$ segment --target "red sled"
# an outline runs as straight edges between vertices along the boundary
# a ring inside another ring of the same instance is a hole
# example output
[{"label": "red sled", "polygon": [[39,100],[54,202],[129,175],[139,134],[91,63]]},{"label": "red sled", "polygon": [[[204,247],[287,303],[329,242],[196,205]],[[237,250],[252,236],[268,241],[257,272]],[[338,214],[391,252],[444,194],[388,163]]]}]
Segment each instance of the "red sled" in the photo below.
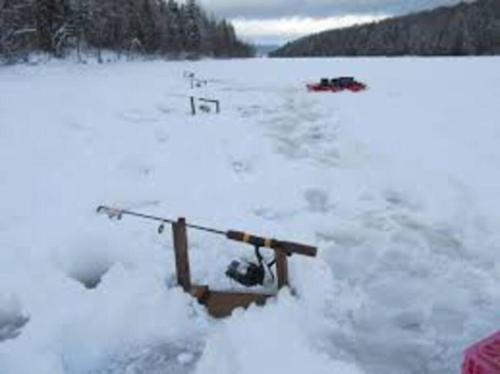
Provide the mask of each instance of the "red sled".
[{"label": "red sled", "polygon": [[462,367],[462,374],[500,374],[500,331],[495,334],[476,344],[466,350],[465,357]]},{"label": "red sled", "polygon": [[338,92],[347,90],[353,92],[359,92],[367,89],[366,85],[362,83],[357,81],[352,77],[338,77],[330,80],[326,78],[322,78],[319,83],[307,84],[308,91],[315,92]]}]

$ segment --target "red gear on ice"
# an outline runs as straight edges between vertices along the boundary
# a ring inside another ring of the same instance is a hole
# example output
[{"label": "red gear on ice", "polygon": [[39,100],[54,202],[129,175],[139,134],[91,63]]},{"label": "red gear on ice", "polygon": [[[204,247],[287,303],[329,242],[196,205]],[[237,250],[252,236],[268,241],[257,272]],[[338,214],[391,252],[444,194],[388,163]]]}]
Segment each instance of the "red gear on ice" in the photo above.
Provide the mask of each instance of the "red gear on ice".
[{"label": "red gear on ice", "polygon": [[363,83],[357,81],[352,77],[338,77],[330,80],[326,78],[322,78],[319,83],[307,84],[307,90],[315,92],[338,92],[346,90],[353,92],[358,92],[367,89],[367,86]]},{"label": "red gear on ice", "polygon": [[462,367],[462,374],[500,374],[500,331],[467,349],[465,353],[465,358]]}]

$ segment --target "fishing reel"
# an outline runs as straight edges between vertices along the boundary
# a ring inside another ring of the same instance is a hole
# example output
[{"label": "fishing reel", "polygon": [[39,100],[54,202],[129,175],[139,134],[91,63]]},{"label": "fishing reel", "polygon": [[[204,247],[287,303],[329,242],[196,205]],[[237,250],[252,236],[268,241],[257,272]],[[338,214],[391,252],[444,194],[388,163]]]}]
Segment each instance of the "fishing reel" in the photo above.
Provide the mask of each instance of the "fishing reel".
[{"label": "fishing reel", "polygon": [[232,260],[225,273],[227,277],[246,287],[251,287],[260,285],[264,285],[266,273],[266,267],[274,282],[275,276],[271,269],[271,267],[275,264],[276,260],[272,260],[270,263],[266,263],[260,251],[260,247],[255,246],[255,253],[258,262]]}]

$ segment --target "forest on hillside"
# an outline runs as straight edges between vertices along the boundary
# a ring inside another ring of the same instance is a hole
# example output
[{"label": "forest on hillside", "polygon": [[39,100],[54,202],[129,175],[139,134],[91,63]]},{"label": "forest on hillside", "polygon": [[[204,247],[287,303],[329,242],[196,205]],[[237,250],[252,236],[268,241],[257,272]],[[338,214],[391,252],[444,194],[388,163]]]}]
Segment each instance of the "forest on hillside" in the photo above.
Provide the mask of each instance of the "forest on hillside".
[{"label": "forest on hillside", "polygon": [[349,28],[327,31],[305,37],[290,43],[272,53],[273,57],[334,56],[385,56],[418,55],[428,56],[437,55],[487,55],[500,54],[500,0],[477,0],[473,2],[464,2],[452,7],[441,7],[436,9],[385,20],[371,24],[354,26]]},{"label": "forest on hillside", "polygon": [[100,62],[102,58],[102,51],[107,50],[130,56],[136,54],[165,56],[175,58],[195,58],[200,56],[221,57],[248,57],[254,54],[253,47],[239,40],[231,23],[225,20],[219,20],[208,14],[193,0],[182,3],[172,0],[0,0],[0,60],[10,63],[26,60],[32,52],[44,52],[56,57],[64,57],[75,51],[81,60],[83,54],[94,53]]}]

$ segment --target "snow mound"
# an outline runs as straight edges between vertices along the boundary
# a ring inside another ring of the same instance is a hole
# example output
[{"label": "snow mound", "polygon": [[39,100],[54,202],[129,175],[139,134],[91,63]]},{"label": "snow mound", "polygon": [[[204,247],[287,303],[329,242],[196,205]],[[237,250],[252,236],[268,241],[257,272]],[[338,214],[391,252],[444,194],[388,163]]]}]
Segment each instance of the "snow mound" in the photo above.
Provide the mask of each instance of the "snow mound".
[{"label": "snow mound", "polygon": [[97,287],[105,274],[106,274],[116,261],[116,257],[114,252],[110,251],[110,246],[105,237],[100,237],[95,234],[89,233],[76,233],[68,242],[65,249],[55,253],[55,261],[65,274],[72,279],[80,283],[89,290]]}]

